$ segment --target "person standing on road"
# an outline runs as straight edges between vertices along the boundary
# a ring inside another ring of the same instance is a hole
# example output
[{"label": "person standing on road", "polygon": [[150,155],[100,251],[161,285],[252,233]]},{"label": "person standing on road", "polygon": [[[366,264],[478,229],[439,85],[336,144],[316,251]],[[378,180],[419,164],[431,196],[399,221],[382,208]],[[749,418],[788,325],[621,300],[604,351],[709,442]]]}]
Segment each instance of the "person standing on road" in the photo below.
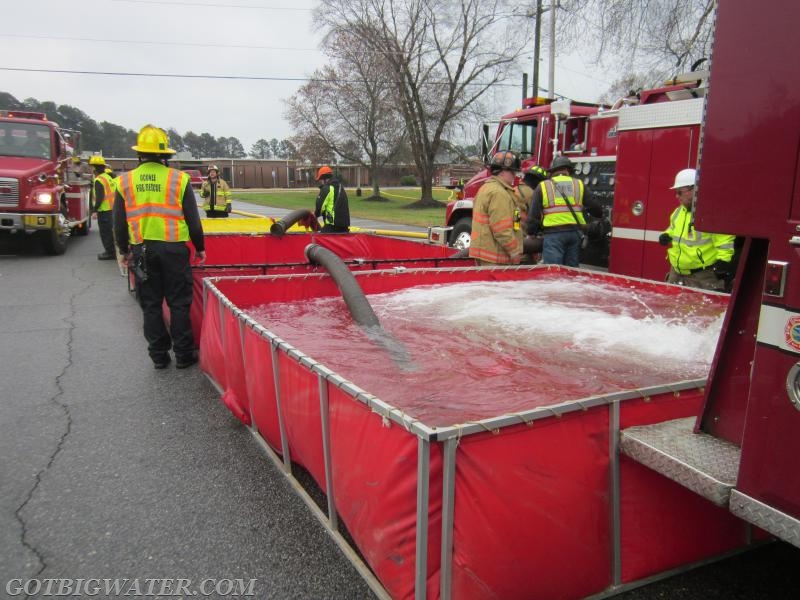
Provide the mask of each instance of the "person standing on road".
[{"label": "person standing on road", "polygon": [[323,217],[323,223],[320,233],[344,233],[349,232],[350,223],[349,206],[347,193],[340,181],[335,178],[332,169],[324,164],[317,172],[315,179],[319,184],[319,191],[316,201],[314,214],[316,218]]},{"label": "person standing on road", "polygon": [[670,269],[666,282],[703,289],[721,291],[730,289],[735,271],[733,262],[736,236],[725,234],[706,233],[695,230],[693,225],[694,219],[692,207],[695,196],[696,170],[689,168],[677,172],[673,187],[680,204],[672,213],[667,230],[660,235],[659,242],[662,246],[669,246],[667,253]]},{"label": "person standing on road", "polygon": [[104,251],[96,256],[98,260],[112,260],[116,258],[114,242],[112,212],[114,200],[114,186],[113,179],[106,172],[106,164],[103,157],[99,155],[92,155],[89,160],[89,164],[94,170],[92,190],[92,210],[96,215],[101,241]]},{"label": "person standing on road", "polygon": [[522,251],[522,233],[520,229],[519,210],[516,205],[516,196],[513,186],[515,178],[521,167],[519,158],[514,152],[502,151],[493,155],[490,164],[491,177],[481,186],[474,200],[469,256],[475,259],[479,265],[516,264],[520,262]]},{"label": "person standing on road", "polygon": [[226,181],[219,177],[219,167],[211,164],[208,168],[208,177],[202,184],[200,193],[201,197],[205,199],[204,209],[208,218],[227,218],[232,209],[230,189]]},{"label": "person standing on road", "polygon": [[[205,262],[204,238],[197,206],[188,174],[166,166],[166,161],[175,151],[170,148],[167,133],[154,125],[145,125],[139,132],[136,145],[131,148],[139,155],[139,166],[118,178],[116,197],[114,205],[114,227],[118,248],[125,257],[125,264],[134,271],[140,305],[143,312],[143,331],[148,344],[148,352],[156,369],[166,368],[171,360],[168,350],[173,349],[177,368],[186,368],[196,363],[197,359],[190,318],[193,289],[189,247],[185,243],[191,239],[200,263]],[[170,330],[164,323],[162,308],[165,299],[170,311]]]},{"label": "person standing on road", "polygon": [[584,183],[579,179],[571,177],[573,165],[569,158],[556,155],[549,169],[550,179],[541,182],[534,192],[526,229],[529,235],[543,234],[542,251],[542,263],[547,264],[556,264],[578,268],[586,223],[583,211],[585,207],[593,216],[602,217],[602,208],[586,197]]}]

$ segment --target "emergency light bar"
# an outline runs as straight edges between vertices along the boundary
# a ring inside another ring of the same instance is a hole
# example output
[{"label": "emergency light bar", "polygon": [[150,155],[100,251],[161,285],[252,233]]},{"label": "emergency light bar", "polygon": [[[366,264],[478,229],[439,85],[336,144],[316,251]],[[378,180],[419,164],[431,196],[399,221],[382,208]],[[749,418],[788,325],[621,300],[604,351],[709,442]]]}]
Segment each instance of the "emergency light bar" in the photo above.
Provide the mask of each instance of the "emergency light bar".
[{"label": "emergency light bar", "polygon": [[553,101],[553,99],[543,97],[535,96],[537,97],[524,98],[522,102],[523,108],[531,108],[531,107],[547,105]]},{"label": "emergency light bar", "polygon": [[0,116],[4,117],[13,118],[26,119],[43,120],[47,120],[45,113],[29,111],[15,111],[0,111]]}]

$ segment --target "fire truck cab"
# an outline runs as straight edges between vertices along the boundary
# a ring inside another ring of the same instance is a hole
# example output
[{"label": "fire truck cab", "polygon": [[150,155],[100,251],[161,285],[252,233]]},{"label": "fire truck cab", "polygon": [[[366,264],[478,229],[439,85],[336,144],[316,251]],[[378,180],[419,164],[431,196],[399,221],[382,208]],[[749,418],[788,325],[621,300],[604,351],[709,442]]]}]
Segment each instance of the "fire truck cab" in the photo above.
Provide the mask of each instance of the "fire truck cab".
[{"label": "fire truck cab", "polygon": [[0,233],[34,234],[38,236],[45,252],[52,255],[64,254],[69,234],[87,235],[91,225],[89,200],[91,181],[74,172],[72,135],[47,118],[43,113],[24,111],[0,111]]}]

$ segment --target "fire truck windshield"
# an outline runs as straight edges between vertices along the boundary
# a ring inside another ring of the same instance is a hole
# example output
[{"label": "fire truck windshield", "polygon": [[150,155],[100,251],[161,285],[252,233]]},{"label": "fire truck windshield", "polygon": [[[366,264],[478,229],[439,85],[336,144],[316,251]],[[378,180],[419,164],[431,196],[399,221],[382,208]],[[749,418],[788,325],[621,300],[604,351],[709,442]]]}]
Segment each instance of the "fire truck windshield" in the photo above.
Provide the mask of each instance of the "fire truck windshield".
[{"label": "fire truck windshield", "polygon": [[502,129],[496,143],[495,151],[511,150],[520,154],[523,159],[527,156],[533,155],[535,146],[537,126],[537,121],[524,122],[526,123],[510,122],[501,125]]},{"label": "fire truck windshield", "polygon": [[45,125],[41,125],[29,123],[22,123],[0,122],[0,156],[7,156],[33,158],[52,160],[51,129]]}]

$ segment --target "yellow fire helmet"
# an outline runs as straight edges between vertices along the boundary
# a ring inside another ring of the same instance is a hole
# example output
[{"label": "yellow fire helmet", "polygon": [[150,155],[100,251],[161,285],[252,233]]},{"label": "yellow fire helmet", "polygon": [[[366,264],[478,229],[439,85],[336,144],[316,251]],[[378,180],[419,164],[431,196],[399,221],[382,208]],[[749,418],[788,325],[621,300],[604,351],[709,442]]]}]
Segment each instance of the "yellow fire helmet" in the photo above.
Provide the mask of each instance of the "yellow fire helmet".
[{"label": "yellow fire helmet", "polygon": [[137,136],[137,144],[131,148],[136,152],[148,154],[175,154],[175,150],[169,148],[169,142],[167,133],[163,130],[153,125],[149,124],[142,127]]},{"label": "yellow fire helmet", "polygon": [[92,166],[105,166],[105,162],[103,156],[99,155],[94,155],[89,158],[88,164]]}]

